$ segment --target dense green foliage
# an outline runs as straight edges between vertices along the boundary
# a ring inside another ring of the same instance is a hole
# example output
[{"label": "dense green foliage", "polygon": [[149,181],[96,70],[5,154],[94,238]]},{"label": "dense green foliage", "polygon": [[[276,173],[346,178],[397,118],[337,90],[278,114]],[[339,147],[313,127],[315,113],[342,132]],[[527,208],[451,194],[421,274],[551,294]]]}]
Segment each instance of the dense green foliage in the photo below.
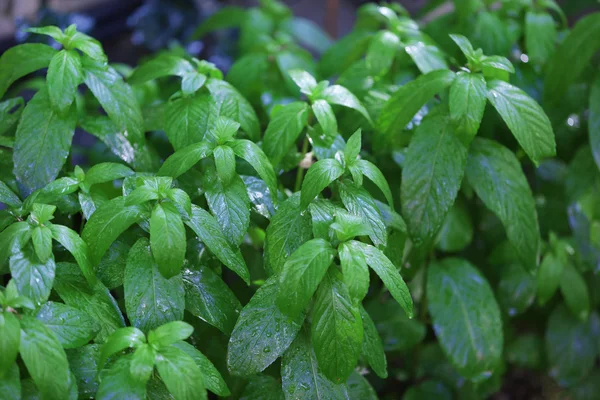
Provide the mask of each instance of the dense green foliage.
[{"label": "dense green foliage", "polygon": [[[570,30],[561,9],[551,0],[454,0],[454,12],[414,22],[398,4],[361,6],[353,32],[335,43],[307,20],[295,18],[283,4],[265,0],[255,9],[224,8],[196,30],[197,38],[223,28],[239,28],[238,57],[225,77],[213,64],[193,58],[177,47],[157,53],[134,68],[109,63],[99,42],[69,26],[64,32],[54,26],[30,29],[33,33],[50,36],[61,46],[22,43],[0,56],[0,203],[0,365],[0,396],[4,399],[207,399],[208,393],[236,399],[483,399],[499,391],[517,367],[531,377],[550,376],[543,393],[563,393],[576,400],[596,399],[600,390],[600,207],[600,70],[594,57],[600,48],[600,12],[584,17]],[[72,144],[77,128],[99,139],[91,148]]]}]

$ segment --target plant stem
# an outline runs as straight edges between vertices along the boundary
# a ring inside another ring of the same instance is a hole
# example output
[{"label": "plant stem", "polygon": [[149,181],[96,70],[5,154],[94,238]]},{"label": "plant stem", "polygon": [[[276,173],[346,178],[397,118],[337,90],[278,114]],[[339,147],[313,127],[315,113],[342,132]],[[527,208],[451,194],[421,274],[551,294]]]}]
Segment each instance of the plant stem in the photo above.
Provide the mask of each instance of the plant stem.
[{"label": "plant stem", "polygon": [[[305,169],[300,164],[298,167],[296,178],[295,186],[294,188],[294,192],[296,192],[300,191]],[[308,150],[309,141],[308,140],[308,136],[305,136],[302,148],[302,152],[303,158],[305,157]]]}]

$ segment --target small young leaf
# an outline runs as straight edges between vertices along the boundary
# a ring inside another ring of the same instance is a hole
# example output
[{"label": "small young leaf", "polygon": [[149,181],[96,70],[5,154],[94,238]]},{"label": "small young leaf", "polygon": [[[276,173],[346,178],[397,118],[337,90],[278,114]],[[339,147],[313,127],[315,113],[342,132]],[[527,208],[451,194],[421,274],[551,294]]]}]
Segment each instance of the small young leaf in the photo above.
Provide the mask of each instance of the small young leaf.
[{"label": "small young leaf", "polygon": [[96,164],[89,169],[85,175],[84,183],[88,188],[93,185],[98,183],[109,182],[129,176],[133,175],[135,173],[129,168],[122,164],[106,162]]},{"label": "small young leaf", "polygon": [[180,321],[172,321],[160,326],[154,330],[150,331],[148,338],[148,342],[161,348],[186,339],[193,333],[194,328],[186,322]]},{"label": "small young leaf", "polygon": [[291,70],[287,72],[296,85],[300,88],[300,92],[308,96],[312,94],[313,90],[317,87],[317,82],[313,76],[309,73],[305,71],[299,70]]},{"label": "small young leaf", "polygon": [[162,54],[149,61],[144,63],[135,70],[128,80],[131,85],[140,85],[148,81],[171,75],[183,77],[188,73],[194,72],[195,68],[191,63],[182,57],[169,54]]},{"label": "small young leaf", "polygon": [[211,155],[214,147],[211,143],[204,141],[195,143],[182,148],[174,153],[166,159],[157,174],[160,176],[168,176],[176,178],[185,173],[201,160]]},{"label": "small young leaf", "polygon": [[94,273],[92,264],[90,260],[89,250],[85,241],[74,231],[64,226],[60,225],[50,224],[50,230],[52,234],[52,238],[60,243],[75,259],[87,281],[91,284],[95,282],[96,280]]},{"label": "small young leaf", "polygon": [[132,327],[125,327],[115,331],[110,335],[102,346],[98,367],[103,368],[106,362],[111,356],[128,348],[136,348],[147,342],[143,332],[136,328]]},{"label": "small young leaf", "polygon": [[348,184],[343,182],[339,182],[338,187],[341,200],[347,210],[352,214],[361,217],[363,223],[370,227],[371,232],[369,236],[372,242],[377,246],[385,246],[387,242],[387,230],[381,214],[375,202],[368,192],[363,187],[357,187],[353,184]]},{"label": "small young leaf", "polygon": [[352,109],[360,113],[368,123],[372,125],[372,121],[368,112],[355,95],[343,86],[337,85],[331,85],[324,90],[319,97],[331,104],[337,105]]},{"label": "small young leaf", "polygon": [[235,159],[235,155],[232,149],[228,146],[217,146],[213,152],[216,170],[216,172],[221,181],[224,186],[228,186],[231,181],[236,173],[235,169],[236,167]]},{"label": "small young leaf", "polygon": [[341,274],[338,270],[332,266],[324,277],[317,291],[313,310],[311,336],[316,356],[322,373],[329,379],[335,383],[341,383],[345,382],[354,368],[361,352],[363,339],[363,332],[362,321],[358,309],[351,300]]},{"label": "small young leaf", "polygon": [[392,209],[394,205],[393,196],[388,183],[380,169],[374,164],[369,161],[365,160],[359,160],[355,163],[363,175],[372,181],[381,191],[384,195],[387,202]]},{"label": "small young leaf", "polygon": [[184,341],[173,344],[173,346],[181,350],[192,358],[201,371],[206,388],[219,396],[225,397],[231,394],[223,378],[212,362],[192,345]]},{"label": "small young leaf", "polygon": [[326,138],[333,139],[338,133],[337,120],[331,106],[327,101],[321,99],[315,101],[312,106],[312,110]]},{"label": "small young leaf", "polygon": [[464,132],[466,138],[471,139],[475,136],[479,128],[485,110],[487,89],[485,80],[482,75],[463,72],[458,72],[455,81],[451,84],[449,103],[451,119],[456,123],[458,132]]},{"label": "small young leaf", "polygon": [[48,89],[50,100],[54,109],[62,113],[68,110],[74,100],[78,85],[83,81],[83,72],[79,54],[73,50],[62,50],[53,57],[49,65],[47,76]]},{"label": "small young leaf", "polygon": [[350,296],[355,303],[361,302],[365,297],[368,292],[370,279],[368,267],[364,253],[350,243],[342,243],[338,248],[341,267],[343,274],[343,278],[348,290]]},{"label": "small young leaf", "polygon": [[256,144],[248,140],[243,139],[239,139],[228,144],[233,150],[236,156],[242,158],[252,166],[267,185],[271,193],[273,200],[276,201],[277,195],[277,179],[273,167],[265,154]]},{"label": "small young leaf", "polygon": [[145,332],[158,327],[168,322],[183,319],[185,301],[183,284],[180,274],[168,279],[160,273],[152,255],[149,242],[146,238],[140,238],[128,253],[123,285],[126,311],[131,324]]},{"label": "small young leaf", "polygon": [[44,264],[52,255],[52,233],[48,227],[44,226],[37,226],[32,231],[32,243],[36,254],[40,261]]},{"label": "small young leaf", "polygon": [[381,378],[384,379],[388,377],[387,366],[387,361],[384,350],[382,341],[380,337],[374,322],[361,304],[360,309],[360,314],[362,319],[364,331],[364,338],[362,350],[362,353],[375,373]]},{"label": "small young leaf", "polygon": [[270,121],[265,132],[263,140],[263,150],[274,166],[280,163],[281,161],[288,152],[307,124],[308,112],[308,105],[303,102],[294,102],[285,105],[275,106],[272,111]]},{"label": "small young leaf", "polygon": [[542,306],[549,300],[551,299],[561,283],[561,279],[564,270],[564,266],[560,259],[551,253],[547,253],[544,257],[537,273],[537,293],[538,301]]},{"label": "small young leaf", "polygon": [[130,370],[131,376],[138,381],[146,383],[149,379],[153,371],[156,355],[154,350],[149,344],[141,344],[135,351],[131,359]]},{"label": "small young leaf", "polygon": [[477,61],[477,56],[475,51],[469,39],[462,35],[456,34],[449,34],[450,37],[456,44],[460,49],[463,54],[469,62],[473,62]]},{"label": "small young leaf", "polygon": [[286,314],[292,317],[299,315],[306,307],[316,290],[328,269],[336,252],[331,246],[329,242],[323,239],[313,239],[300,246],[286,261],[281,272],[280,277],[279,292],[277,302],[280,309]]},{"label": "small young leaf", "polygon": [[160,273],[167,279],[176,275],[180,272],[184,262],[186,245],[186,237],[184,224],[178,211],[172,203],[159,203],[154,208],[150,220],[150,242],[153,256],[156,261]]}]

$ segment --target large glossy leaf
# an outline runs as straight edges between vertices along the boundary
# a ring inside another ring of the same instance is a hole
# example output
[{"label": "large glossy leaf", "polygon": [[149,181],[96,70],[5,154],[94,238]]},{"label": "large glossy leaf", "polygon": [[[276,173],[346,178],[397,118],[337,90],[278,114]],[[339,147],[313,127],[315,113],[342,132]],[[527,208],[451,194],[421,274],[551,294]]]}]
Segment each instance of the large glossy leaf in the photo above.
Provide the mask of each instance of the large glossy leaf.
[{"label": "large glossy leaf", "polygon": [[214,101],[206,94],[198,93],[192,96],[183,97],[168,101],[165,112],[165,131],[169,140],[176,151],[190,145],[199,142],[204,139],[207,129],[211,126],[213,119],[213,110],[215,106]]},{"label": "large glossy leaf", "polygon": [[547,64],[547,68],[544,80],[544,100],[554,104],[559,104],[564,99],[563,96],[570,85],[578,79],[583,71],[589,66],[590,61],[600,46],[600,13],[593,13],[579,20],[579,21],[558,48]]},{"label": "large glossy leaf", "polygon": [[343,242],[338,248],[338,254],[343,275],[344,281],[348,289],[349,294],[353,300],[358,303],[364,299],[368,292],[370,279],[368,267],[365,256],[359,247],[352,245],[352,242]]},{"label": "large glossy leaf", "polygon": [[[0,391],[5,397],[6,400],[22,400],[22,395],[19,366],[15,362],[11,367],[0,379]],[[15,349],[18,351],[18,348]]]},{"label": "large glossy leaf", "polygon": [[172,54],[164,53],[138,67],[129,78],[128,82],[133,85],[138,85],[148,81],[162,77],[173,75],[182,77],[187,73],[194,71],[194,67],[190,62],[183,58]]},{"label": "large glossy leaf", "polygon": [[20,338],[21,334],[20,327],[20,323],[18,317],[14,314],[10,312],[0,312],[0,351],[2,354],[2,358],[0,358],[0,381],[6,378],[16,361],[19,350]]},{"label": "large glossy leaf", "polygon": [[64,399],[68,398],[69,384],[70,380],[68,363],[66,355],[54,333],[41,322],[34,318],[29,316],[23,316],[21,320],[21,340],[19,349],[21,357],[36,386],[45,397],[49,398]]},{"label": "large glossy leaf", "polygon": [[363,328],[358,306],[354,305],[349,295],[341,273],[333,266],[324,277],[316,293],[312,317],[311,338],[320,369],[325,376],[335,383],[342,383],[346,381],[353,370],[361,353],[363,338]]},{"label": "large glossy leaf", "polygon": [[100,346],[96,344],[92,344],[80,347],[72,349],[66,351],[70,369],[75,377],[78,388],[79,396],[92,396],[96,393],[98,386],[96,379],[98,368],[97,364],[98,362],[100,351]]},{"label": "large glossy leaf", "polygon": [[205,141],[194,143],[180,149],[167,158],[159,170],[157,174],[164,176],[169,176],[176,178],[185,173],[201,160],[211,155],[213,150],[213,145]]},{"label": "large glossy leaf", "polygon": [[50,230],[52,234],[52,238],[61,244],[76,260],[83,274],[89,283],[93,284],[96,280],[90,259],[88,246],[85,242],[76,232],[65,226],[52,224],[50,226]]},{"label": "large glossy leaf", "polygon": [[422,75],[418,78],[400,87],[385,104],[380,113],[377,126],[379,132],[383,139],[384,143],[390,143],[394,137],[402,131],[415,115],[433,96],[452,84],[455,78],[455,73],[448,70],[439,70]]},{"label": "large glossy leaf", "polygon": [[171,393],[176,399],[187,400],[200,400],[207,399],[207,395],[203,377],[199,367],[192,358],[185,351],[173,346],[169,346],[159,350],[160,356],[156,358],[156,367],[163,381]]},{"label": "large glossy leaf", "polygon": [[448,68],[443,51],[435,45],[431,44],[431,40],[425,41],[420,39],[416,40],[413,39],[408,41],[404,49],[406,52],[412,59],[421,73],[425,74],[436,70],[447,69]]},{"label": "large glossy leaf", "polygon": [[54,109],[62,113],[68,109],[75,99],[77,87],[83,80],[83,73],[80,56],[76,51],[63,49],[53,57],[48,67],[47,82],[50,100]]},{"label": "large glossy leaf", "polygon": [[452,363],[463,376],[470,378],[480,378],[488,376],[497,368],[501,359],[503,343],[502,322],[499,309],[490,287],[484,277],[467,261],[455,258],[447,258],[442,261],[430,265],[427,277],[427,289],[429,308],[433,321],[434,330],[442,348]]},{"label": "large glossy leaf", "polygon": [[458,72],[456,78],[450,88],[449,107],[451,119],[457,124],[457,131],[463,133],[469,140],[477,134],[485,110],[487,90],[485,78],[481,74],[477,74],[462,72]]},{"label": "large glossy leaf", "polygon": [[328,269],[335,255],[335,251],[329,242],[323,239],[313,239],[300,246],[286,261],[280,275],[279,292],[277,302],[280,309],[286,314],[295,317],[303,312],[316,290]]},{"label": "large glossy leaf", "polygon": [[278,210],[266,230],[265,256],[267,263],[267,272],[270,274],[280,272],[287,258],[301,245],[312,238],[312,232],[311,215],[300,207],[300,193],[296,193],[280,205]]},{"label": "large glossy leaf", "polygon": [[139,145],[144,143],[144,125],[141,111],[131,87],[124,82],[122,77],[111,67],[105,63],[93,60],[89,58],[83,58],[83,66],[85,73],[84,82],[92,92],[110,118],[122,131],[126,131],[130,141]]},{"label": "large glossy leaf", "polygon": [[376,246],[385,246],[387,242],[387,230],[381,214],[375,202],[369,193],[363,188],[350,183],[340,182],[338,186],[341,199],[347,210],[352,214],[361,217],[363,223],[371,228],[371,233],[368,235]]},{"label": "large glossy leaf", "polygon": [[543,159],[554,156],[556,152],[556,145],[551,124],[543,109],[530,97],[522,90],[501,80],[494,80],[488,83],[488,90],[487,98],[496,109],[523,149],[536,165]]},{"label": "large glossy leaf", "polygon": [[186,342],[181,341],[172,345],[183,351],[191,357],[199,368],[202,373],[204,382],[207,389],[216,394],[225,397],[230,395],[230,391],[218,370],[215,367],[212,362],[192,345]]},{"label": "large glossy leaf", "polygon": [[0,98],[2,98],[10,85],[20,78],[37,70],[48,67],[53,57],[57,52],[54,48],[45,44],[37,43],[26,43],[11,48],[4,52],[0,58]]},{"label": "large glossy leaf", "polygon": [[389,31],[384,30],[379,32],[371,39],[366,55],[366,65],[370,73],[375,76],[385,75],[389,70],[397,53],[400,46],[400,40],[397,35]]},{"label": "large glossy leaf", "polygon": [[216,327],[224,333],[230,335],[234,327],[236,321],[242,308],[240,303],[233,292],[221,278],[211,268],[203,266],[189,266],[183,269],[183,282],[185,290],[185,309],[192,314],[212,325]]},{"label": "large glossy leaf", "polygon": [[183,319],[185,303],[183,283],[180,275],[176,275],[168,279],[161,274],[152,255],[149,241],[143,238],[138,240],[128,253],[124,279],[124,292],[127,315],[132,325],[146,332],[168,322]]},{"label": "large glossy leaf", "polygon": [[37,319],[43,322],[45,326],[53,331],[63,348],[76,348],[86,344],[95,337],[100,328],[97,322],[87,313],[64,304],[50,301],[42,306],[36,316]]},{"label": "large glossy leaf", "polygon": [[55,275],[56,265],[53,257],[48,258],[45,263],[41,262],[33,250],[31,246],[27,246],[11,257],[9,265],[12,277],[18,289],[20,295],[26,296],[39,306],[48,299],[52,288]]},{"label": "large glossy leaf", "polygon": [[243,309],[232,333],[228,348],[227,361],[230,372],[235,375],[249,376],[261,372],[283,354],[295,338],[301,327],[304,318],[304,314],[291,318],[283,314],[276,305],[276,301],[278,290],[279,277],[275,276],[267,280],[254,295],[249,302]]},{"label": "large glossy leaf", "polygon": [[223,264],[240,276],[249,285],[249,271],[241,254],[237,248],[233,248],[227,240],[217,220],[207,212],[196,205],[192,205],[192,217],[186,223],[196,234],[199,238]]},{"label": "large glossy leaf", "polygon": [[94,212],[82,231],[81,236],[88,245],[90,253],[90,258],[93,265],[97,265],[104,254],[115,240],[126,230],[132,225],[142,219],[143,213],[142,207],[138,205],[129,206],[125,206],[125,198],[119,197],[108,202],[101,206]]},{"label": "large glossy leaf", "polygon": [[339,85],[331,85],[324,89],[320,97],[327,101],[328,103],[345,107],[355,110],[361,114],[370,125],[372,122],[368,112],[357,97],[346,88]]},{"label": "large glossy leaf", "polygon": [[528,57],[531,62],[538,64],[544,64],[549,58],[555,50],[557,37],[556,27],[556,23],[551,14],[544,12],[538,12],[530,11],[526,13],[525,26],[525,43]]},{"label": "large glossy leaf", "polygon": [[76,264],[64,263],[59,263],[57,267],[56,277],[54,287],[59,296],[67,305],[86,313],[96,320],[100,326],[100,330],[95,340],[100,343],[104,342],[109,335],[118,328],[125,326],[125,322],[117,304],[107,288],[98,281],[91,288],[81,273],[79,268]]},{"label": "large glossy leaf", "polygon": [[506,230],[507,236],[514,247],[520,260],[524,267],[531,271],[537,268],[540,237],[534,199],[525,176],[522,171],[520,163],[512,152],[498,143],[488,139],[475,139],[470,148],[467,162],[466,175],[468,181],[484,204],[501,220]]},{"label": "large glossy leaf", "polygon": [[152,254],[157,264],[160,273],[166,278],[171,278],[177,275],[181,271],[185,257],[186,245],[186,238],[185,227],[178,211],[173,203],[157,203],[153,209],[150,221],[150,243],[152,250]]},{"label": "large glossy leaf", "polygon": [[313,164],[308,170],[302,183],[301,198],[301,207],[304,208],[308,207],[309,203],[334,181],[340,177],[344,172],[344,168],[342,164],[335,159],[323,159]]},{"label": "large glossy leaf", "polygon": [[64,114],[59,114],[52,108],[47,88],[43,87],[28,103],[23,111],[21,119],[17,129],[13,156],[15,176],[22,187],[23,194],[28,195],[35,190],[41,188],[55,179],[63,166],[69,153],[77,117],[74,106]]},{"label": "large glossy leaf", "polygon": [[343,400],[347,400],[346,390],[345,385],[335,383],[326,378],[319,368],[316,356],[310,341],[310,337],[306,332],[301,331],[285,353],[283,354],[281,369],[283,391],[287,399]]},{"label": "large glossy leaf", "polygon": [[597,336],[600,332],[600,319],[596,313],[592,313],[587,320],[582,321],[569,312],[565,306],[559,304],[550,315],[545,335],[545,345],[550,374],[560,385],[569,386],[581,380],[593,368],[594,362],[598,354]]},{"label": "large glossy leaf", "polygon": [[467,144],[463,141],[453,127],[446,109],[441,108],[426,117],[418,128],[411,141],[403,167],[401,189],[402,212],[405,217],[411,237],[417,246],[426,245],[434,239],[457,195],[461,185],[467,159]]},{"label": "large glossy leaf", "polygon": [[264,135],[263,144],[263,150],[275,167],[288,152],[306,125],[308,116],[308,107],[306,103],[302,102],[294,102],[288,104],[274,107],[271,114],[271,118]]},{"label": "large glossy leaf", "polygon": [[248,229],[250,220],[250,201],[244,184],[240,177],[236,175],[226,187],[216,176],[213,176],[207,186],[205,194],[209,208],[221,226],[226,228],[224,232],[230,244],[237,247],[242,241]]}]

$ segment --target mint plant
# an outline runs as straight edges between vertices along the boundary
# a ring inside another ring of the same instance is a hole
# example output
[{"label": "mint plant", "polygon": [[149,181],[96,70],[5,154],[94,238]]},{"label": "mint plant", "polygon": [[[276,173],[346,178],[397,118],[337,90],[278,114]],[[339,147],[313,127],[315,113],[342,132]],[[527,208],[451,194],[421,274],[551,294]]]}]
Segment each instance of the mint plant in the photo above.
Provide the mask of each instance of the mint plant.
[{"label": "mint plant", "polygon": [[[227,73],[173,45],[133,65],[110,64],[100,43],[73,27],[31,27],[30,32],[51,37],[56,46],[36,43],[17,45],[0,56],[0,395],[4,398],[263,399],[489,398],[500,391],[510,398],[516,381],[541,382],[530,398],[550,393],[578,400],[596,399],[599,388],[600,224],[600,78],[596,54],[600,48],[600,13],[588,14],[570,28],[566,16],[554,1],[453,1],[454,8],[411,17],[399,4],[366,4],[359,9],[352,32],[336,41],[277,1],[269,0],[252,9],[225,7],[197,27],[197,37],[231,28],[240,30],[235,62]],[[75,145],[72,140],[77,129],[97,138],[93,146]]]}]

